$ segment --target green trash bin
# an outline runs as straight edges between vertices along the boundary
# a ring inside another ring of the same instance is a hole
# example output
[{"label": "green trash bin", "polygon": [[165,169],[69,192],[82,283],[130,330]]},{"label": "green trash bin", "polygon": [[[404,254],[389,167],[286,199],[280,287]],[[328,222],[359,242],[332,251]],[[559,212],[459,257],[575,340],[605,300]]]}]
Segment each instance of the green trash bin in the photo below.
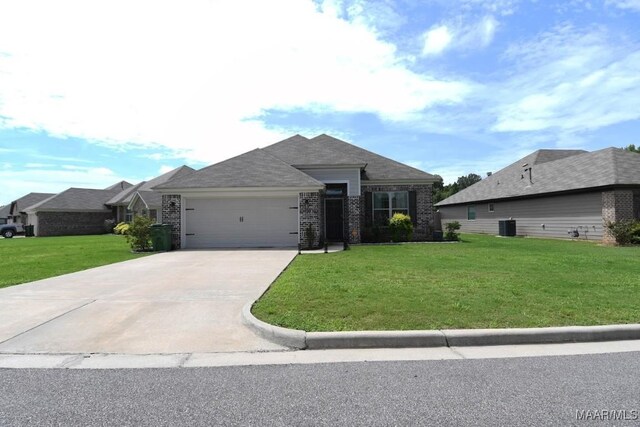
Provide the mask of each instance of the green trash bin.
[{"label": "green trash bin", "polygon": [[25,233],[25,237],[33,237],[35,236],[34,231],[34,225],[28,225],[24,226]]},{"label": "green trash bin", "polygon": [[155,224],[151,226],[151,236],[152,244],[154,251],[167,251],[171,250],[171,225],[167,224]]}]

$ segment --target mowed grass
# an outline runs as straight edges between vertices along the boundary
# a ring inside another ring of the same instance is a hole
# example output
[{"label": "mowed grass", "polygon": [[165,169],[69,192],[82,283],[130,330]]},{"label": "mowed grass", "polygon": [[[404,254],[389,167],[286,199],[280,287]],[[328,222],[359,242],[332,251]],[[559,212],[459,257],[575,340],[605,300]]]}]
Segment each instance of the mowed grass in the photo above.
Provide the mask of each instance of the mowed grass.
[{"label": "mowed grass", "polygon": [[409,330],[455,328],[492,328],[639,323],[640,316],[640,247],[604,247],[591,242],[537,239],[507,238],[479,235],[464,235],[461,243],[387,245],[383,246],[353,246],[349,251],[332,254],[308,255],[299,256],[255,305],[252,312],[263,321],[286,327],[311,331],[377,330]]},{"label": "mowed grass", "polygon": [[132,253],[130,248],[123,236],[115,235],[99,235],[97,236],[80,236],[0,239],[0,288],[50,277],[140,257],[145,255]]}]

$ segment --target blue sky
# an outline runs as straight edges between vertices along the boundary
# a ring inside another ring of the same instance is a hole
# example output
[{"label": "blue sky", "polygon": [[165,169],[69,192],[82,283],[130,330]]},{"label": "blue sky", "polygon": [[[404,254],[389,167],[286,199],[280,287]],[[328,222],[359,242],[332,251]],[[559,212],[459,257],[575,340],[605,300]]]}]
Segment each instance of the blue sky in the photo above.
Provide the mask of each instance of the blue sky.
[{"label": "blue sky", "polygon": [[453,181],[460,175],[496,171],[538,148],[580,148],[589,150],[640,143],[640,0],[555,1],[481,0],[283,0],[108,1],[25,1],[0,3],[0,206],[31,191],[58,192],[71,186],[103,188],[119,180],[143,181],[185,163],[196,169],[298,133],[311,137],[324,132]]}]

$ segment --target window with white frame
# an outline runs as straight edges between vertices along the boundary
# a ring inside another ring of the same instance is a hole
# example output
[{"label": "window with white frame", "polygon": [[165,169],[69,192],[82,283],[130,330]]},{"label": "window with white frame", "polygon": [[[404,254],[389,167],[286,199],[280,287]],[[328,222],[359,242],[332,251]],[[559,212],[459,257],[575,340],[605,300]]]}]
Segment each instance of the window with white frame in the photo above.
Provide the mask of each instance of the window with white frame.
[{"label": "window with white frame", "polygon": [[493,203],[489,203],[488,206],[488,212],[494,212],[495,208],[494,210],[494,205]]},{"label": "window with white frame", "polygon": [[131,210],[127,209],[126,211],[125,218],[125,222],[131,222],[133,219],[133,212]]},{"label": "window with white frame", "polygon": [[407,191],[402,191],[398,192],[373,192],[373,219],[376,224],[386,224],[393,215],[395,213],[409,214],[409,199]]}]

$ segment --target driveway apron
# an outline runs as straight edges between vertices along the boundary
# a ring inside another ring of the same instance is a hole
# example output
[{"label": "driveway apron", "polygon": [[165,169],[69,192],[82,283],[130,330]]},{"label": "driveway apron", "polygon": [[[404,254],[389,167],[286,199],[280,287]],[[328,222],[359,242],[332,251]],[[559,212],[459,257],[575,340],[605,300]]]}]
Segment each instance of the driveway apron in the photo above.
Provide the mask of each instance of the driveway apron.
[{"label": "driveway apron", "polygon": [[295,250],[184,250],[155,255],[11,287],[0,289],[0,353],[127,353],[131,354],[264,351],[284,349],[257,336],[242,323],[241,312],[243,306],[259,297],[296,255]]}]

